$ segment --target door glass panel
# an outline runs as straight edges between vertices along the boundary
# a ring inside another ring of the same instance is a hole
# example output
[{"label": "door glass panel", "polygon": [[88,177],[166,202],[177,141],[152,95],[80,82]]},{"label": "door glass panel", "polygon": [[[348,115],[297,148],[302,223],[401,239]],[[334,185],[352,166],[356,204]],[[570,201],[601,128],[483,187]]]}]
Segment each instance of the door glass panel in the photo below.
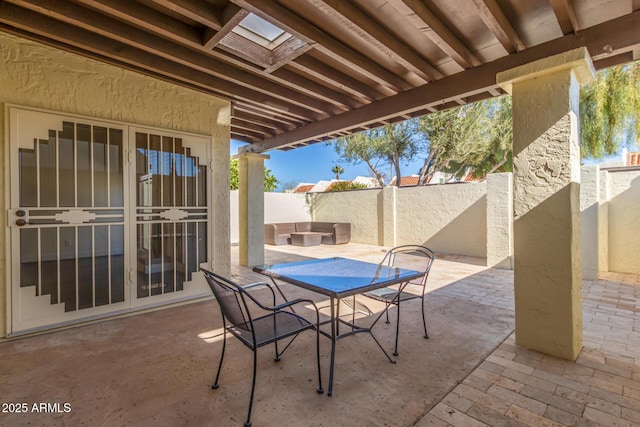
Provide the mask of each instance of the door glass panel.
[{"label": "door glass panel", "polygon": [[109,157],[108,161],[109,167],[109,179],[110,201],[109,206],[114,207],[120,207],[124,206],[124,197],[123,192],[124,188],[123,181],[123,152],[122,148],[123,140],[123,135],[122,130],[116,129],[109,129],[109,141],[108,145],[109,149]]},{"label": "door glass panel", "polygon": [[[82,123],[60,120],[60,129],[50,129],[47,134],[48,139],[35,139],[33,148],[21,148],[17,149],[19,172],[19,208],[28,207],[29,224],[19,230],[20,255],[20,287],[34,287],[33,296],[49,296],[51,305],[63,303],[65,312],[81,310],[125,301],[124,282],[124,237],[123,138],[123,130]],[[110,204],[121,209],[109,209]]]},{"label": "door glass panel", "polygon": [[36,156],[36,150],[39,144],[36,139],[34,142],[34,149],[19,149],[19,154],[20,182],[19,186],[20,202],[20,206],[25,207],[35,207],[37,204],[37,179]]},{"label": "door glass panel", "polygon": [[109,225],[94,226],[94,244],[95,251],[94,255],[95,263],[94,281],[95,285],[95,305],[100,306],[109,304],[109,278],[110,274],[109,263]]},{"label": "door glass panel", "polygon": [[124,225],[110,225],[110,263],[111,299],[111,303],[123,302],[124,300]]},{"label": "door glass panel", "polygon": [[40,207],[48,207],[57,206],[57,168],[56,164],[57,154],[57,149],[56,138],[54,137],[46,141],[40,141],[38,149],[39,159],[40,196]]},{"label": "door glass panel", "polygon": [[58,290],[57,286],[58,272],[58,257],[57,253],[58,243],[58,228],[40,228],[41,252],[40,256],[41,272],[41,295],[51,295],[51,304],[58,304]]},{"label": "door glass panel", "polygon": [[94,275],[93,268],[93,253],[92,249],[93,245],[92,226],[82,226],[77,229],[78,237],[78,257],[77,261],[78,275],[78,291],[79,301],[78,305],[79,309],[83,309],[93,307],[93,279]]},{"label": "door glass panel", "polygon": [[107,145],[107,129],[103,127],[93,127],[93,154],[94,194],[94,202],[93,206],[98,207],[105,207],[109,206],[109,190]]},{"label": "door glass panel", "polygon": [[65,303],[65,312],[77,310],[76,301],[76,238],[75,227],[60,227],[60,246],[60,302]]},{"label": "door glass panel", "polygon": [[75,155],[74,132],[74,127],[72,123],[63,123],[63,131],[59,132],[59,138],[58,142],[59,148],[59,166],[60,188],[60,207],[75,207]]},{"label": "door glass panel", "polygon": [[173,137],[136,132],[136,174],[138,178],[137,189],[137,241],[138,251],[137,294],[139,299],[157,295],[174,293],[184,291],[185,281],[192,281],[192,273],[198,270],[200,262],[205,262],[207,258],[207,203],[206,162],[191,154],[191,148],[185,147],[182,139]]},{"label": "door glass panel", "polygon": [[77,127],[77,139],[76,143],[77,157],[77,206],[82,207],[92,206],[92,184],[91,167],[92,163],[91,158],[91,126],[79,124]]},{"label": "door glass panel", "polygon": [[20,286],[23,287],[32,286],[36,287],[38,283],[38,230],[33,228],[21,228],[20,232]]}]

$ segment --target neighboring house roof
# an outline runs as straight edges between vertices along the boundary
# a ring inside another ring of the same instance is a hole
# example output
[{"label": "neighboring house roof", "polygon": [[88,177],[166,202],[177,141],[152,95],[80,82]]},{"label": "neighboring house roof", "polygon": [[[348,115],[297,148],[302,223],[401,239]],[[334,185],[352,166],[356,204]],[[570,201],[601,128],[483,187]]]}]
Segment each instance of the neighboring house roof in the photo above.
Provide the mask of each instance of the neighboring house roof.
[{"label": "neighboring house roof", "polygon": [[639,166],[640,164],[640,152],[631,152],[627,153],[626,164],[624,165],[629,166]]},{"label": "neighboring house roof", "polygon": [[[414,186],[418,184],[419,176],[420,175],[411,175],[409,176],[402,176],[401,179],[401,187],[410,186]],[[389,185],[391,186],[395,186],[396,185],[397,177],[394,176],[390,182]]]},{"label": "neighboring house roof", "polygon": [[292,191],[295,193],[303,193],[310,192],[313,188],[316,185],[314,184],[300,184]]}]

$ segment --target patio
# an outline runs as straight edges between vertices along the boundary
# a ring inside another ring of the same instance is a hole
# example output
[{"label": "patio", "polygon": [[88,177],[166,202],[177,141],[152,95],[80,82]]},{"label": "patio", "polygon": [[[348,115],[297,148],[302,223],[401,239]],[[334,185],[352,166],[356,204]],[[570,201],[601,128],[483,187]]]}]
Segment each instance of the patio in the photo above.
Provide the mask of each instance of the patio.
[{"label": "patio", "polygon": [[[514,345],[513,271],[485,268],[484,259],[444,255],[438,257],[429,277],[428,320],[430,340],[421,339],[420,322],[408,320],[420,312],[417,300],[404,306],[398,365],[390,365],[370,338],[361,335],[338,343],[334,398],[316,395],[311,334],[301,335],[279,364],[273,363],[270,348],[259,352],[258,380],[253,419],[255,425],[465,425],[640,425],[640,303],[640,276],[606,273],[598,281],[583,281],[584,347],[575,363],[528,350]],[[250,354],[237,340],[230,341],[218,391],[210,389],[219,355],[221,323],[215,302],[211,300],[6,342],[0,346],[0,392],[4,403],[29,403],[29,413],[1,413],[0,425],[124,425],[144,423],[158,425],[240,425],[244,419],[250,384]],[[382,259],[384,247],[352,244],[338,246],[294,247],[265,247],[266,262],[283,262],[306,258],[341,256],[374,262]],[[238,264],[238,247],[232,247],[232,273],[238,283],[261,281],[265,278]],[[379,324],[375,333],[388,349],[392,344],[394,325]],[[60,404],[54,413],[32,413],[32,403]],[[323,381],[328,377],[328,340],[322,340]],[[286,295],[297,296],[304,292],[284,284]],[[65,414],[63,404],[70,403],[71,411]]]}]

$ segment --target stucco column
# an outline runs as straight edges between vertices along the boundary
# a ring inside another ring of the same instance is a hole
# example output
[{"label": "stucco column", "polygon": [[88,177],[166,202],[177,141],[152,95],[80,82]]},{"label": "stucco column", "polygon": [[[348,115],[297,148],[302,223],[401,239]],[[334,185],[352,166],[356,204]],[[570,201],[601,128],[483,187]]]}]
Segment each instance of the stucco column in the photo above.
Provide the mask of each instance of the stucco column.
[{"label": "stucco column", "polygon": [[513,269],[513,197],[512,184],[513,182],[511,173],[494,173],[487,176],[487,266],[496,268],[509,269]]},{"label": "stucco column", "polygon": [[582,278],[589,280],[597,280],[599,272],[599,203],[600,199],[599,170],[599,166],[594,165],[581,167],[580,200],[581,215],[580,219],[581,223],[581,249],[582,271]]},{"label": "stucco column", "polygon": [[528,348],[575,361],[582,347],[582,315],[580,237],[580,156],[578,126],[578,112],[580,85],[596,78],[593,65],[586,49],[581,48],[530,63],[498,74],[497,82],[512,95],[513,111],[514,199],[514,276],[516,331],[516,344]]},{"label": "stucco column", "polygon": [[264,264],[264,160],[270,156],[254,153],[240,153],[233,158],[238,158],[239,185],[239,264],[245,266],[252,266]]}]

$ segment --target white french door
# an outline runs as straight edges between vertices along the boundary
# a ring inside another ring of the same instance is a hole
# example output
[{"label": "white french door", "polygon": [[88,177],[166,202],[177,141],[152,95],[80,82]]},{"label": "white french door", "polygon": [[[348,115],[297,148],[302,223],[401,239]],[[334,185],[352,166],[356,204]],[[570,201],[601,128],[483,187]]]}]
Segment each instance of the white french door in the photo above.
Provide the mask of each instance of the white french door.
[{"label": "white french door", "polygon": [[10,335],[125,312],[142,307],[173,302],[208,294],[205,284],[197,270],[207,262],[211,239],[208,232],[210,190],[206,179],[209,147],[208,138],[134,127],[129,125],[13,107],[8,107],[9,148],[6,152],[9,202],[8,220],[9,234],[8,270],[10,302],[9,315]]}]

